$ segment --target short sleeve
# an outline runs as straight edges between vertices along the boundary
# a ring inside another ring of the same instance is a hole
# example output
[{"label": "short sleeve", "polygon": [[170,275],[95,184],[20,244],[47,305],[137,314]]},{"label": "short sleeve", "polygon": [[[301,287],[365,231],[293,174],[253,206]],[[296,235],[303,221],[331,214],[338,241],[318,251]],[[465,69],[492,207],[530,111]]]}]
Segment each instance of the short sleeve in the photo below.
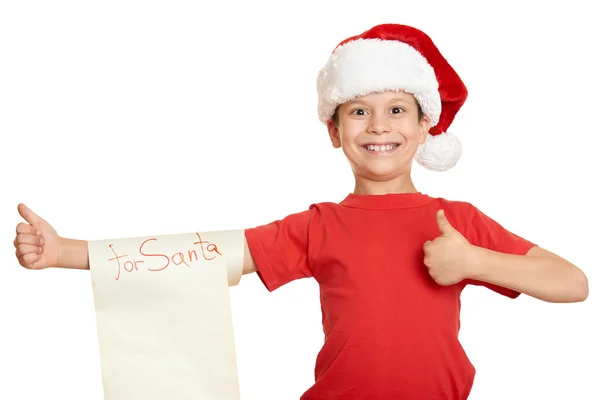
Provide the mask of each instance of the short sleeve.
[{"label": "short sleeve", "polygon": [[[470,223],[467,224],[465,236],[470,243],[476,246],[507,254],[524,255],[536,244],[506,229],[499,223],[482,212],[476,207],[470,205]],[[475,280],[466,280],[464,284],[471,284],[486,287],[498,293],[513,299],[519,296],[520,293],[511,289],[488,283]]]},{"label": "short sleeve", "polygon": [[312,277],[312,272],[308,260],[308,236],[311,220],[312,210],[307,210],[302,212],[289,215],[283,219],[274,221],[270,223],[245,230],[245,234],[249,249],[257,268],[257,274],[267,289],[272,291],[296,279]]}]

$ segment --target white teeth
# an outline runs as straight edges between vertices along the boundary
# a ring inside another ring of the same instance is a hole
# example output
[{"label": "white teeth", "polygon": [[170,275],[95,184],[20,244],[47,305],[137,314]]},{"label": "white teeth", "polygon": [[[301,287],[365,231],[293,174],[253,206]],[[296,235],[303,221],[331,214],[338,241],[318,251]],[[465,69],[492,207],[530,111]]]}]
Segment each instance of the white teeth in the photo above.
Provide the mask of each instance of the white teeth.
[{"label": "white teeth", "polygon": [[384,151],[389,151],[396,148],[399,145],[395,144],[389,144],[387,145],[369,145],[365,146],[368,150],[373,151],[379,152],[379,151],[383,152]]}]

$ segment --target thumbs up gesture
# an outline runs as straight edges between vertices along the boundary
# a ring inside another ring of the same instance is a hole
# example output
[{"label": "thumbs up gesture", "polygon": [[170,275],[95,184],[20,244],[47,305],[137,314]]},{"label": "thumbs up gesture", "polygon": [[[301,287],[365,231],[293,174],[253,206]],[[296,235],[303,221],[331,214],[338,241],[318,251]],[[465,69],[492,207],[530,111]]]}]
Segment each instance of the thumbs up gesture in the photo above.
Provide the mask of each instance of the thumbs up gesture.
[{"label": "thumbs up gesture", "polygon": [[27,223],[22,222],[17,225],[14,243],[16,250],[16,256],[20,265],[28,269],[42,269],[58,265],[59,249],[59,236],[52,226],[23,204],[19,204],[18,211],[21,216]]},{"label": "thumbs up gesture", "polygon": [[423,246],[424,254],[424,263],[427,268],[430,275],[438,284],[446,286],[459,282],[467,277],[467,271],[469,256],[473,250],[473,246],[469,243],[467,239],[450,224],[445,215],[443,210],[439,210],[436,215],[437,224],[440,231],[440,236],[431,241],[426,241]]}]

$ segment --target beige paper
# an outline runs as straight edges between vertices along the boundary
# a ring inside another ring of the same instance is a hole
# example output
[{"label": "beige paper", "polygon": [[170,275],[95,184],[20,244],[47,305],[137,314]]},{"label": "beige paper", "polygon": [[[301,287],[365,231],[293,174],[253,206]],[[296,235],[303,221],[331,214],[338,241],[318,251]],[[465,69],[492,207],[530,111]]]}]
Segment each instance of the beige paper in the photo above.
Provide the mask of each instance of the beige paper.
[{"label": "beige paper", "polygon": [[229,286],[237,285],[242,275],[244,243],[242,230],[232,230],[109,240],[89,241],[89,257],[98,332],[100,357],[105,400],[239,400],[239,391],[229,294]]}]

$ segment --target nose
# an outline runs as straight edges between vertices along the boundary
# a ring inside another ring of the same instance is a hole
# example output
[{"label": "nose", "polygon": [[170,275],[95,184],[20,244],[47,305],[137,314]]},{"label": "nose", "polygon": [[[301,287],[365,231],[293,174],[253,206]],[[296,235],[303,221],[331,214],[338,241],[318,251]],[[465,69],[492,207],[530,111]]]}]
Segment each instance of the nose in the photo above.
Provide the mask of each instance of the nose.
[{"label": "nose", "polygon": [[369,125],[367,129],[368,133],[376,135],[380,135],[390,133],[391,129],[389,121],[386,114],[373,113],[369,121]]}]

